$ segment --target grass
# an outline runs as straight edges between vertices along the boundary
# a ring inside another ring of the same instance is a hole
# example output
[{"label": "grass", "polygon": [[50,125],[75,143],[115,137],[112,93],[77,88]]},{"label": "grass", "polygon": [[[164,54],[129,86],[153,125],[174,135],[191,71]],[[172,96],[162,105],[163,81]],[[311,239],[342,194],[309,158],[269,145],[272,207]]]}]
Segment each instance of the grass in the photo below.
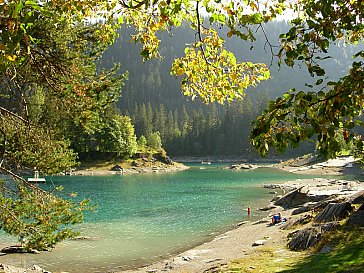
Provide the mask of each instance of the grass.
[{"label": "grass", "polygon": [[219,272],[231,273],[252,272],[267,273],[276,272],[280,272],[288,268],[292,268],[296,261],[300,259],[305,255],[302,253],[297,253],[299,252],[292,253],[283,246],[283,247],[277,250],[267,248],[256,251],[245,258],[239,260],[233,261],[225,268]]},{"label": "grass", "polygon": [[329,238],[324,241],[333,248],[327,253],[316,253],[315,251],[295,252],[287,250],[284,245],[277,249],[265,249],[257,251],[242,259],[233,261],[219,272],[232,273],[254,272],[265,273],[277,272],[286,273],[310,273],[314,272],[321,273],[360,273],[364,272],[364,229],[351,229],[347,230],[342,230],[335,233]]}]

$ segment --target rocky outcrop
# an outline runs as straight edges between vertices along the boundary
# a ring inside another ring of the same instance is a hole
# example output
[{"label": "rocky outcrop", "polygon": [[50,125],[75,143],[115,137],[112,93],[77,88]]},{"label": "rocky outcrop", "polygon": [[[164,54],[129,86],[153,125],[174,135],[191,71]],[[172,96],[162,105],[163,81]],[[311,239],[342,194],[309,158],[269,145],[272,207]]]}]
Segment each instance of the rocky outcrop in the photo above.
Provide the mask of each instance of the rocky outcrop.
[{"label": "rocky outcrop", "polygon": [[300,188],[292,191],[282,197],[273,203],[276,205],[283,206],[281,207],[288,208],[293,208],[304,204],[310,201],[311,201],[311,199],[307,192],[303,190],[304,186]]},{"label": "rocky outcrop", "polygon": [[258,167],[257,165],[249,164],[233,164],[229,166],[228,165],[227,169],[236,170],[247,170],[259,168]]},{"label": "rocky outcrop", "polygon": [[294,232],[289,235],[292,239],[291,240],[288,244],[289,249],[297,251],[305,250],[312,247],[316,246],[321,240],[323,234],[331,231],[339,227],[341,225],[337,222],[331,222],[323,225],[309,227],[305,229]]},{"label": "rocky outcrop", "polygon": [[330,203],[326,206],[324,210],[317,215],[314,220],[316,222],[328,222],[336,220],[341,220],[349,216],[353,209],[352,205],[348,202],[345,202],[341,203]]},{"label": "rocky outcrop", "polygon": [[322,234],[320,233],[318,228],[314,227],[308,227],[310,228],[303,229],[291,234],[292,238],[290,242],[288,244],[289,249],[297,251],[304,250],[305,250],[316,245],[320,240]]}]

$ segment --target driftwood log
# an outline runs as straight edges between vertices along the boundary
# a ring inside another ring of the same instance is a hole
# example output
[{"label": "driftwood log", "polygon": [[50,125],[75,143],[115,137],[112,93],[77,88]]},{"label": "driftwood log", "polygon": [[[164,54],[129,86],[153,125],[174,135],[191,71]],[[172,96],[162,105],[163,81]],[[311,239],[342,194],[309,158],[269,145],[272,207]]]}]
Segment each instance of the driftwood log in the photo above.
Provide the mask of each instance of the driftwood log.
[{"label": "driftwood log", "polygon": [[349,216],[350,214],[353,210],[352,206],[349,202],[346,202],[342,203],[329,203],[322,212],[321,212],[315,217],[314,221],[320,223],[325,222],[329,222],[337,220],[341,220]]}]

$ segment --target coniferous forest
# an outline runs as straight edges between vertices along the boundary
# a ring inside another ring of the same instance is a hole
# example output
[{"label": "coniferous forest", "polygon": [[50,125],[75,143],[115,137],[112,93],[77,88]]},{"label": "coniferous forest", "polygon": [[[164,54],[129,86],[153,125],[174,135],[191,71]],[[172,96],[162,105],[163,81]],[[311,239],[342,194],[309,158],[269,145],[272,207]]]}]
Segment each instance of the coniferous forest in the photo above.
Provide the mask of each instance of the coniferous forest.
[{"label": "coniferous forest", "polygon": [[[267,25],[265,30],[266,38],[260,30],[256,36],[256,41],[242,44],[240,40],[227,39],[227,48],[238,53],[237,58],[255,62],[263,62],[270,65],[271,79],[265,82],[261,82],[257,87],[248,89],[243,100],[236,100],[230,104],[222,105],[215,103],[206,105],[197,99],[193,100],[184,96],[181,92],[178,79],[170,75],[170,69],[173,59],[182,55],[185,45],[193,40],[195,35],[194,31],[186,27],[163,33],[160,50],[161,58],[143,63],[139,48],[130,42],[131,30],[126,28],[122,29],[116,42],[104,53],[100,63],[101,68],[111,68],[115,62],[121,65],[120,73],[128,72],[128,79],[125,83],[122,95],[117,104],[122,114],[130,116],[138,139],[142,136],[148,137],[156,133],[160,135],[162,143],[168,154],[175,156],[213,156],[217,157],[232,156],[238,156],[249,159],[257,157],[257,153],[250,146],[249,134],[251,129],[251,122],[258,117],[267,106],[269,101],[274,99],[293,88],[297,90],[304,90],[314,83],[307,71],[299,66],[289,67],[284,64],[278,65],[271,53],[272,46],[279,43],[272,38],[289,29],[289,23],[285,21],[276,21]],[[332,58],[322,61],[328,75],[334,79],[341,77],[349,67],[354,46],[343,47],[340,43],[330,48]],[[295,156],[312,152],[315,148],[315,141],[303,143],[298,149],[286,151],[286,156]],[[225,29],[218,29],[223,33]],[[276,152],[270,156],[277,156]]]}]

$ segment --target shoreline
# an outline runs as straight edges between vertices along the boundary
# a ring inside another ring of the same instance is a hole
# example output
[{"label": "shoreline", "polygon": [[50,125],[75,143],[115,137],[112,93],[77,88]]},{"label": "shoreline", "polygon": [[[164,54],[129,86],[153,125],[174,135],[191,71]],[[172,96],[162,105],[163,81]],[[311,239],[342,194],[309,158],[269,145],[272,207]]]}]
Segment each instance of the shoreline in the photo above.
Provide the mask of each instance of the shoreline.
[{"label": "shoreline", "polygon": [[[291,215],[292,209],[285,209],[278,206],[266,212],[267,216],[259,220],[252,222],[242,222],[240,226],[234,226],[230,229],[217,234],[210,237],[204,242],[191,247],[178,253],[168,255],[160,260],[152,262],[140,267],[123,270],[114,269],[106,272],[122,273],[155,272],[169,272],[184,273],[188,272],[192,273],[203,272],[226,265],[237,259],[248,257],[258,250],[266,248],[271,248],[289,253],[289,250],[285,247],[287,243],[287,236],[290,231],[281,229],[282,225],[270,226],[270,214],[281,211],[284,217],[288,219],[289,223],[301,215]],[[283,183],[276,183],[285,187],[293,186],[297,187],[303,184],[313,187],[320,191],[329,191],[322,183],[330,184],[328,180],[341,181],[336,179],[316,178],[312,178],[308,179],[300,179]],[[279,169],[286,171],[296,172],[295,167],[287,167],[273,166]],[[342,167],[335,167],[335,174],[342,175]],[[263,246],[252,246],[257,241],[263,242]],[[313,175],[317,175],[314,168],[305,171],[311,171]],[[342,185],[339,183],[336,190],[342,191]],[[364,183],[358,183],[363,190]],[[61,271],[55,271],[52,273],[63,272]],[[354,193],[347,190],[346,193]],[[34,271],[25,271],[29,273]],[[355,170],[350,168],[349,171]]]},{"label": "shoreline", "polygon": [[[114,273],[134,273],[157,272],[195,273],[204,272],[213,272],[214,269],[225,266],[237,259],[247,258],[257,250],[264,248],[273,248],[277,251],[290,252],[286,246],[288,241],[287,237],[291,230],[286,230],[282,229],[283,225],[270,225],[271,215],[280,211],[289,223],[300,217],[300,215],[291,215],[295,208],[285,209],[279,206],[276,206],[267,212],[267,216],[254,222],[243,222],[238,226],[213,238],[213,239],[170,257],[141,267],[127,270],[117,271]],[[354,185],[350,185],[357,190],[344,190],[342,185],[348,183],[348,181],[335,179],[317,178],[314,177],[310,179],[301,179],[285,182],[276,183],[284,188],[292,187],[297,188],[303,186],[314,189],[316,194],[328,194],[331,196],[341,192],[343,196],[349,196],[361,190],[364,190],[364,183],[358,182]],[[324,175],[363,174],[363,170],[357,165],[347,169],[348,160],[352,163],[352,158],[343,160],[337,160],[326,165],[321,163],[313,167],[302,167],[302,169],[277,163],[274,167],[284,171],[301,174]],[[254,246],[257,242],[262,245]]]},{"label": "shoreline", "polygon": [[[141,267],[127,270],[115,271],[115,273],[134,273],[157,272],[165,272],[188,273],[206,272],[217,267],[226,265],[233,260],[242,258],[251,254],[257,249],[261,248],[261,246],[253,246],[254,243],[261,243],[266,247],[279,246],[289,232],[282,231],[278,225],[272,226],[268,226],[271,217],[267,216],[259,220],[253,222],[245,221],[239,226],[233,227],[229,230],[218,235],[203,243],[197,245],[189,249],[160,260]],[[289,212],[285,211],[284,215]]]},{"label": "shoreline", "polygon": [[66,175],[89,176],[95,176],[118,175],[140,174],[145,173],[164,173],[181,171],[189,169],[189,167],[181,163],[173,162],[173,164],[167,164],[160,162],[156,163],[133,166],[124,164],[121,164],[122,170],[111,170],[111,165],[104,166],[100,167],[83,167],[75,170]]}]

